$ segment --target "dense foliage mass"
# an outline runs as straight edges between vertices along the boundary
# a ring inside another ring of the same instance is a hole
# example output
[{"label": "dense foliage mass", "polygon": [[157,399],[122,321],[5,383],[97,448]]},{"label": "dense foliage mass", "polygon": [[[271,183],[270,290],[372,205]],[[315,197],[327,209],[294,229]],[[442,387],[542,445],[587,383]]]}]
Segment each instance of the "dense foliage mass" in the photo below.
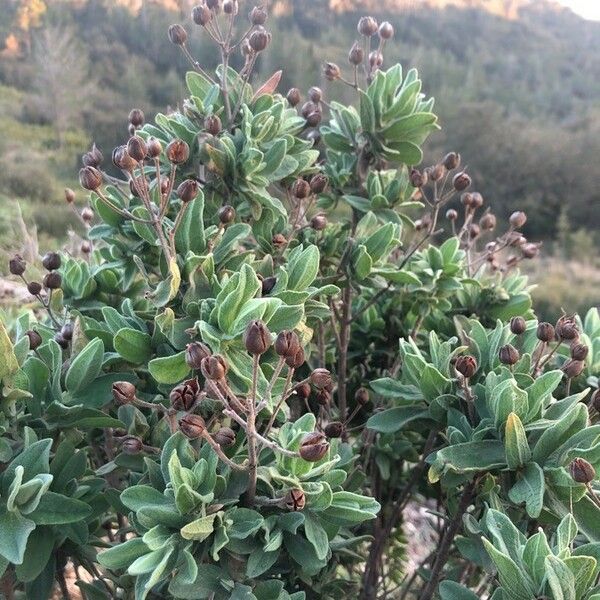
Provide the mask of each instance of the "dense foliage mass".
[{"label": "dense foliage mass", "polygon": [[[72,597],[65,573],[74,570],[81,593],[90,600],[113,598],[246,599],[250,600],[325,599],[353,593],[363,598],[600,600],[599,415],[600,316],[594,308],[583,317],[563,315],[555,325],[537,321],[519,262],[537,257],[540,246],[521,235],[528,216],[519,210],[501,227],[454,152],[421,169],[423,141],[438,128],[433,99],[424,93],[417,70],[383,69],[383,54],[395,31],[390,23],[363,16],[345,67],[326,62],[324,77],[351,90],[356,102],[347,106],[327,99],[320,88],[277,93],[281,72],[250,84],[256,60],[271,44],[265,8],[252,8],[246,33],[236,33],[238,2],[209,0],[193,9],[190,28],[172,24],[168,36],[192,65],[181,110],[159,115],[148,124],[139,108],[129,112],[129,137],[111,153],[119,178],[106,172],[103,154],[95,145],[84,156],[78,179],[89,194],[89,206],[76,207],[71,189],[65,195],[87,226],[87,235],[72,252],[50,252],[32,266],[16,255],[9,262],[10,273],[24,281],[40,308],[0,326],[2,401],[0,449],[0,570],[6,598],[47,599],[57,585],[65,598]],[[403,530],[406,507],[417,502],[425,503],[438,518],[436,546],[412,573],[404,574]],[[192,28],[214,39],[221,61],[214,72],[195,60],[187,44]],[[241,70],[230,67],[232,54],[242,49]]]}]

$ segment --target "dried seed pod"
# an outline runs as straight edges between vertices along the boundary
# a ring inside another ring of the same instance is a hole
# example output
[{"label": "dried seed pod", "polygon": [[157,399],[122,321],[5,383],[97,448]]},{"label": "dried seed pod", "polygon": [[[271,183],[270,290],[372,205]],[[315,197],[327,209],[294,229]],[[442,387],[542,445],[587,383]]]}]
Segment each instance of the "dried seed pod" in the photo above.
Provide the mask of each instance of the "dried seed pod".
[{"label": "dried seed pod", "polygon": [[249,12],[249,19],[252,25],[256,26],[260,25],[264,25],[268,18],[268,14],[266,10],[263,6],[256,6]]},{"label": "dried seed pod", "polygon": [[269,276],[271,277],[266,277],[262,279],[261,284],[261,295],[264,296],[268,295],[274,288],[277,282],[277,278],[273,276]]},{"label": "dried seed pod", "polygon": [[9,272],[13,275],[21,276],[25,272],[26,268],[26,261],[18,254],[14,256],[9,260]]},{"label": "dried seed pod", "polygon": [[288,491],[284,499],[285,505],[290,511],[300,511],[304,509],[306,502],[305,494],[302,489],[298,488],[293,488]]},{"label": "dried seed pod", "polygon": [[199,189],[199,185],[197,181],[193,179],[186,179],[179,185],[176,191],[177,196],[185,203],[188,203],[192,201],[197,197]]},{"label": "dried seed pod", "polygon": [[475,239],[480,236],[481,232],[479,225],[472,223],[469,227],[469,235],[471,239]]},{"label": "dried seed pod", "polygon": [[182,46],[186,43],[187,39],[187,33],[184,27],[179,24],[174,24],[168,27],[168,35],[169,39],[173,44]]},{"label": "dried seed pod", "polygon": [[478,192],[472,192],[471,195],[471,205],[473,209],[477,209],[482,207],[484,203],[484,200],[482,195]]},{"label": "dried seed pod", "polygon": [[307,94],[310,100],[316,104],[320,103],[322,98],[322,89],[316,86],[313,86],[308,90],[308,94]]},{"label": "dried seed pod", "polygon": [[235,443],[236,439],[236,434],[231,428],[227,427],[221,427],[213,436],[214,441],[222,447],[226,448],[231,446]]},{"label": "dried seed pod", "polygon": [[547,322],[540,322],[537,327],[536,333],[537,339],[543,342],[548,343],[555,339],[555,329],[553,325]]},{"label": "dried seed pod", "polygon": [[84,222],[89,224],[93,219],[94,218],[94,214],[93,210],[89,207],[84,207],[81,212],[81,216],[84,221]]},{"label": "dried seed pod", "polygon": [[297,106],[301,100],[300,90],[294,87],[289,89],[287,93],[286,98],[289,104],[293,107]]},{"label": "dried seed pod", "polygon": [[83,240],[80,246],[80,251],[84,254],[89,254],[92,250],[92,246],[90,242],[86,240]]},{"label": "dried seed pod", "polygon": [[532,259],[536,257],[539,253],[539,244],[533,243],[525,243],[520,247],[524,258],[528,259]]},{"label": "dried seed pod", "polygon": [[122,405],[127,404],[133,402],[136,398],[136,389],[135,385],[129,382],[125,381],[118,381],[112,384],[112,393],[114,401],[118,405]]},{"label": "dried seed pod", "polygon": [[204,123],[204,127],[209,134],[216,136],[222,131],[222,126],[221,119],[216,115],[210,115],[205,118]]},{"label": "dried seed pod", "polygon": [[368,58],[369,60],[369,64],[372,70],[379,69],[383,64],[384,58],[383,60],[383,55],[379,50],[375,50],[370,53]]},{"label": "dried seed pod", "polygon": [[305,435],[300,444],[299,452],[301,457],[308,462],[317,462],[323,458],[329,449],[329,444],[323,434],[319,432],[312,432]]},{"label": "dried seed pod", "polygon": [[234,221],[236,216],[236,212],[232,205],[224,205],[219,209],[218,214],[219,221],[224,225],[230,224]]},{"label": "dried seed pod", "polygon": [[449,209],[446,213],[446,219],[447,217],[450,221],[454,221],[458,218],[458,214],[456,210],[454,209]]},{"label": "dried seed pod", "polygon": [[43,283],[44,287],[50,290],[60,289],[62,282],[62,278],[59,272],[53,271],[46,274],[43,279]]},{"label": "dried seed pod", "polygon": [[197,370],[201,368],[203,358],[204,359],[211,355],[210,349],[205,344],[196,341],[191,343],[186,346],[185,356],[186,364],[192,369]]},{"label": "dried seed pod", "polygon": [[330,371],[324,368],[315,368],[310,375],[310,381],[312,385],[319,389],[331,389],[333,384],[332,377]]},{"label": "dried seed pod", "polygon": [[318,105],[310,101],[306,101],[302,106],[300,111],[303,117],[306,118],[311,114],[318,111],[319,109]]},{"label": "dried seed pod", "polygon": [[442,163],[447,170],[452,170],[456,168],[460,165],[461,159],[461,155],[456,152],[448,152],[442,160]]},{"label": "dried seed pod", "polygon": [[305,355],[304,351],[301,347],[293,354],[289,354],[286,358],[285,362],[289,367],[294,369],[298,368],[304,364],[305,360]]},{"label": "dried seed pod", "polygon": [[51,271],[60,268],[61,264],[61,259],[60,255],[56,252],[47,252],[42,259],[42,264],[46,270]]},{"label": "dried seed pod", "polygon": [[394,29],[390,22],[385,21],[380,24],[378,31],[379,37],[384,40],[390,40],[394,35]]},{"label": "dried seed pod", "polygon": [[127,152],[134,160],[138,162],[142,162],[145,158],[147,154],[147,146],[145,141],[139,135],[134,135],[128,140],[127,147]]},{"label": "dried seed pod", "polygon": [[570,354],[572,359],[579,361],[583,361],[587,358],[589,351],[589,347],[585,343],[581,342],[574,342],[570,348]]},{"label": "dried seed pod", "polygon": [[204,358],[201,363],[201,369],[203,376],[210,380],[219,381],[224,379],[228,371],[228,364],[223,356],[216,354]]},{"label": "dried seed pod", "polygon": [[518,335],[523,334],[526,330],[526,322],[524,318],[519,316],[516,316],[511,319],[510,324],[510,329],[513,334]]},{"label": "dried seed pod", "polygon": [[316,395],[316,399],[317,403],[321,406],[328,406],[330,403],[331,399],[331,395],[329,391],[325,389],[321,389],[320,391],[319,389]]},{"label": "dried seed pod", "polygon": [[303,199],[309,196],[311,192],[311,188],[309,183],[306,180],[299,178],[294,183],[292,186],[292,193],[296,198]]},{"label": "dried seed pod", "polygon": [[513,365],[517,363],[520,357],[519,351],[515,347],[510,344],[506,344],[501,347],[499,351],[499,358],[501,363],[507,365]]},{"label": "dried seed pod", "polygon": [[137,162],[128,153],[126,145],[122,145],[115,147],[112,153],[112,161],[115,166],[120,169],[126,172],[130,172],[137,166]]},{"label": "dried seed pod", "polygon": [[279,356],[284,357],[296,354],[301,347],[300,341],[298,336],[293,330],[283,330],[277,335],[274,346],[276,352]]},{"label": "dried seed pod", "polygon": [[357,27],[358,32],[363,36],[370,37],[374,35],[378,30],[378,26],[377,22],[373,17],[369,16],[365,16],[360,18]]},{"label": "dried seed pod", "polygon": [[228,15],[237,15],[239,11],[239,7],[238,0],[224,0],[223,5],[223,12]]},{"label": "dried seed pod", "polygon": [[595,409],[596,411],[600,412],[600,388],[599,388],[594,391],[594,392],[591,397],[591,404]]},{"label": "dried seed pod", "polygon": [[366,405],[370,400],[370,395],[368,389],[361,387],[356,390],[354,398],[356,402],[362,406]]},{"label": "dried seed pod", "polygon": [[306,122],[308,126],[312,127],[316,127],[321,122],[322,118],[322,114],[320,110],[316,110],[308,115],[306,118]]},{"label": "dried seed pod", "polygon": [[326,227],[328,222],[326,216],[322,214],[319,214],[312,217],[310,222],[311,228],[317,231],[323,231]]},{"label": "dried seed pod", "polygon": [[167,145],[166,150],[166,154],[169,161],[173,164],[177,165],[185,163],[188,160],[190,151],[189,146],[184,140],[178,139],[174,139]]},{"label": "dried seed pod", "polygon": [[341,77],[341,71],[340,67],[336,64],[331,62],[326,62],[323,68],[323,74],[325,78],[329,81],[335,81]]},{"label": "dried seed pod", "polygon": [[478,368],[477,361],[473,356],[469,355],[461,355],[456,358],[455,364],[455,368],[461,375],[467,379],[470,379],[476,372]]},{"label": "dried seed pod", "polygon": [[142,127],[145,121],[145,117],[144,113],[141,109],[135,108],[130,111],[128,116],[128,120],[130,124],[137,128]]},{"label": "dried seed pod", "polygon": [[71,322],[67,322],[62,326],[60,331],[62,336],[67,340],[71,340],[73,336],[74,330],[73,324]]},{"label": "dried seed pod", "polygon": [[121,443],[121,449],[125,454],[132,455],[136,455],[142,452],[144,446],[142,440],[138,437],[129,435],[124,438]]},{"label": "dried seed pod", "polygon": [[250,46],[254,52],[258,53],[264,51],[270,42],[271,40],[271,34],[266,31],[263,27],[259,27],[254,31],[252,32],[248,40]]},{"label": "dried seed pod", "polygon": [[35,296],[39,295],[42,290],[42,284],[36,281],[30,281],[27,285],[27,289],[30,294],[34,296]]},{"label": "dried seed pod", "polygon": [[527,220],[526,212],[520,211],[515,211],[510,215],[509,220],[510,225],[514,228],[518,229],[524,226]]},{"label": "dried seed pod", "polygon": [[205,420],[201,416],[193,414],[186,414],[179,422],[179,429],[188,439],[196,439],[202,436],[206,428]]},{"label": "dried seed pod", "polygon": [[571,341],[577,339],[579,336],[579,329],[576,321],[573,315],[564,315],[558,319],[555,328],[556,335],[559,340],[566,340]]},{"label": "dried seed pod", "polygon": [[29,330],[24,333],[28,337],[30,350],[35,350],[41,345],[43,341],[41,335],[37,331],[33,330]]},{"label": "dried seed pod", "polygon": [[172,408],[178,411],[189,411],[194,406],[198,399],[200,390],[197,379],[193,378],[183,382],[172,389],[169,398]]},{"label": "dried seed pod", "polygon": [[301,399],[305,400],[309,398],[311,393],[311,386],[307,383],[302,383],[298,385],[297,385],[294,391],[297,395]]},{"label": "dried seed pod", "polygon": [[466,172],[462,171],[455,174],[452,181],[454,189],[457,191],[463,191],[468,188],[471,184],[471,178]]},{"label": "dried seed pod", "polygon": [[103,155],[94,142],[91,149],[82,156],[82,165],[87,166],[97,167],[103,162]]},{"label": "dried seed pod", "polygon": [[158,139],[154,137],[150,137],[147,142],[147,153],[149,158],[154,159],[158,158],[162,152],[162,144]]},{"label": "dried seed pod", "polygon": [[427,184],[428,176],[425,172],[422,172],[418,169],[413,167],[410,172],[409,179],[412,186],[416,188],[420,188]]},{"label": "dried seed pod", "polygon": [[344,427],[343,423],[339,422],[332,422],[327,424],[324,429],[324,433],[326,437],[331,439],[334,438],[338,438],[342,437],[344,431]]},{"label": "dried seed pod", "polygon": [[75,196],[75,192],[70,188],[66,188],[64,189],[65,199],[68,204],[72,204],[74,203],[76,198]]},{"label": "dried seed pod", "polygon": [[460,200],[462,205],[468,208],[472,207],[472,194],[468,192],[464,192],[466,193],[461,194]]},{"label": "dried seed pod", "polygon": [[60,332],[57,332],[54,336],[54,341],[63,349],[67,349],[69,345],[69,341],[64,339],[64,338]]},{"label": "dried seed pod", "polygon": [[79,174],[79,180],[81,187],[87,190],[94,191],[98,189],[102,184],[102,175],[95,167],[87,166],[80,169]]},{"label": "dried seed pod", "polygon": [[278,233],[273,236],[272,240],[272,244],[276,247],[281,247],[286,245],[287,243],[287,239],[282,233]]},{"label": "dried seed pod", "polygon": [[207,6],[203,5],[197,5],[192,8],[192,19],[197,25],[204,26],[208,24],[211,20],[213,16],[212,12]]},{"label": "dried seed pod", "polygon": [[310,183],[310,188],[313,194],[319,194],[323,192],[327,188],[328,182],[328,178],[325,174],[318,173],[311,178]]},{"label": "dried seed pod", "polygon": [[479,222],[480,227],[484,230],[489,231],[495,229],[497,222],[496,216],[492,213],[488,212],[482,216]]},{"label": "dried seed pod", "polygon": [[583,371],[585,367],[584,361],[576,360],[572,359],[568,359],[562,366],[562,370],[565,375],[568,379],[572,379],[579,376]]},{"label": "dried seed pod", "polygon": [[247,351],[253,355],[260,355],[267,351],[272,343],[271,334],[265,323],[259,320],[253,320],[248,325],[245,331],[243,340]]},{"label": "dried seed pod", "polygon": [[348,59],[349,63],[355,66],[362,64],[364,60],[364,49],[355,41],[352,46],[349,52]]},{"label": "dried seed pod", "polygon": [[569,466],[569,471],[571,476],[576,483],[589,484],[596,478],[596,472],[593,466],[589,462],[582,458],[574,458]]}]

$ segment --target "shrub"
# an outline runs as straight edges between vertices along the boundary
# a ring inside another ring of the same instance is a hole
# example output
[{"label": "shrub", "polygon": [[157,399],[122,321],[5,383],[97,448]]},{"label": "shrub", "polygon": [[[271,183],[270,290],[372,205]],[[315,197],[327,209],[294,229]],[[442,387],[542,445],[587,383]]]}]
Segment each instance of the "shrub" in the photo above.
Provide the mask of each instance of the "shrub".
[{"label": "shrub", "polygon": [[[276,94],[279,72],[257,87],[248,83],[256,59],[270,43],[262,8],[251,11],[252,27],[239,41],[246,61],[240,73],[229,68],[233,28],[238,2],[211,2],[193,9],[193,19],[219,41],[222,65],[210,75],[188,54],[186,29],[172,25],[168,35],[192,62],[184,108],[146,123],[140,110],[130,112],[131,138],[111,155],[126,180],[118,181],[103,172],[103,156],[95,147],[84,156],[79,178],[91,201],[80,215],[90,228],[79,252],[45,254],[43,282],[30,281],[25,261],[15,255],[9,271],[24,280],[48,316],[36,322],[28,312],[17,319],[10,335],[0,327],[2,398],[0,557],[4,588],[32,598],[49,598],[56,581],[68,598],[64,572],[69,564],[90,574],[77,582],[87,598],[333,598],[348,592],[379,599],[393,586],[414,597],[522,599],[544,596],[596,600],[599,505],[594,487],[600,432],[584,402],[600,362],[600,316],[591,310],[583,322],[566,314],[555,326],[535,322],[526,279],[515,270],[520,260],[537,256],[538,247],[518,233],[527,216],[515,212],[503,233],[493,234],[497,224],[455,153],[420,171],[422,142],[439,126],[416,70],[382,69],[383,50],[394,29],[365,17],[358,25],[365,44],[378,31],[379,48],[366,55],[359,44],[352,49],[350,76],[326,62],[324,76],[355,89],[357,108],[327,101],[316,87],[301,106],[297,90]],[[408,580],[398,580],[396,550],[407,500],[420,494],[437,500],[442,521],[438,551]],[[464,215],[446,208],[460,194]],[[551,534],[533,533],[539,523]]]}]

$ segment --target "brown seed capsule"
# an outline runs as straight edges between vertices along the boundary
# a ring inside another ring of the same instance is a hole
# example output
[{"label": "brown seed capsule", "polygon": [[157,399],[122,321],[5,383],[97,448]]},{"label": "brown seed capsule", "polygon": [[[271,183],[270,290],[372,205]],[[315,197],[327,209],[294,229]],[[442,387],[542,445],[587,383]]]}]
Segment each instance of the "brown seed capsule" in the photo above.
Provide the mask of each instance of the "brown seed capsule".
[{"label": "brown seed capsule", "polygon": [[285,505],[290,511],[300,511],[304,509],[306,502],[305,494],[302,489],[298,488],[293,488],[288,491],[284,499]]},{"label": "brown seed capsule", "polygon": [[427,177],[433,181],[438,181],[442,179],[446,174],[446,169],[442,163],[439,163],[425,170],[424,173],[426,173]]},{"label": "brown seed capsule", "polygon": [[330,371],[324,368],[315,368],[310,375],[310,381],[312,385],[319,389],[331,389],[333,382],[332,377]]},{"label": "brown seed capsule", "polygon": [[169,397],[172,408],[178,411],[189,411],[194,406],[198,399],[199,395],[199,387],[197,379],[193,378],[182,383],[173,388]]},{"label": "brown seed capsule", "polygon": [[184,45],[187,40],[187,33],[184,27],[179,24],[172,24],[168,29],[168,36],[171,42],[176,45]]},{"label": "brown seed capsule", "polygon": [[311,188],[309,183],[302,178],[296,180],[292,186],[292,194],[297,198],[303,199],[309,196],[311,192]]},{"label": "brown seed capsule", "polygon": [[472,223],[469,228],[469,235],[471,239],[475,239],[480,236],[481,232],[479,225]]},{"label": "brown seed capsule", "polygon": [[394,29],[390,22],[385,21],[380,24],[378,31],[379,37],[384,40],[388,40],[392,38],[394,34]]},{"label": "brown seed capsule", "polygon": [[273,236],[272,240],[272,244],[276,247],[281,247],[286,245],[287,243],[287,239],[282,233],[278,233]]},{"label": "brown seed capsule", "polygon": [[138,162],[142,162],[145,158],[147,154],[147,146],[145,141],[140,136],[134,135],[128,141],[127,148],[127,152],[134,160]]},{"label": "brown seed capsule", "polygon": [[141,109],[137,108],[133,108],[130,112],[128,116],[128,122],[136,128],[142,127],[145,121],[145,117],[144,113]]},{"label": "brown seed capsule", "polygon": [[472,194],[468,192],[461,194],[460,200],[463,206],[467,207],[468,208],[472,207],[473,201],[472,203],[473,198]]},{"label": "brown seed capsule", "polygon": [[24,333],[29,338],[29,346],[30,350],[36,350],[42,343],[42,338],[40,334],[34,330],[29,330]]},{"label": "brown seed capsule", "polygon": [[369,64],[372,69],[376,69],[380,68],[383,64],[383,54],[377,50],[373,50],[369,55]]},{"label": "brown seed capsule", "polygon": [[61,259],[60,255],[56,252],[47,252],[42,259],[42,264],[46,270],[51,271],[60,268],[61,264]]},{"label": "brown seed capsule", "polygon": [[471,178],[466,172],[462,171],[455,174],[452,181],[454,189],[457,191],[462,191],[468,188],[471,184]]},{"label": "brown seed capsule", "polygon": [[75,192],[70,188],[65,188],[64,192],[65,196],[65,199],[68,204],[72,204],[74,203],[76,198],[75,196]]},{"label": "brown seed capsule", "polygon": [[539,253],[539,245],[535,243],[526,243],[522,245],[521,244],[520,248],[524,258],[528,259],[532,259],[536,257]]},{"label": "brown seed capsule", "polygon": [[81,216],[83,220],[87,223],[89,223],[92,221],[94,217],[94,213],[92,209],[88,207],[84,207],[81,212]]},{"label": "brown seed capsule", "polygon": [[585,343],[579,342],[574,342],[570,348],[570,354],[572,359],[579,361],[583,361],[587,358],[589,351],[589,347]]},{"label": "brown seed capsule", "polygon": [[526,322],[524,318],[519,316],[516,316],[511,319],[510,324],[510,329],[513,334],[518,335],[523,334],[526,330]]},{"label": "brown seed capsule", "polygon": [[197,25],[204,26],[208,24],[212,20],[213,14],[207,6],[203,5],[197,5],[192,8],[192,19]]},{"label": "brown seed capsule", "polygon": [[317,215],[313,216],[310,222],[311,228],[317,231],[323,231],[326,227],[328,222],[326,216],[322,214]]},{"label": "brown seed capsule", "polygon": [[35,281],[29,281],[27,285],[28,292],[32,295],[35,296],[39,295],[42,289],[42,285],[39,282]]},{"label": "brown seed capsule", "polygon": [[537,327],[536,336],[540,341],[548,343],[555,339],[555,330],[554,326],[547,322],[540,322]]},{"label": "brown seed capsule", "polygon": [[222,125],[221,120],[217,115],[210,115],[205,118],[204,123],[204,127],[208,133],[216,137],[220,133],[222,129]]},{"label": "brown seed capsule", "polygon": [[224,225],[230,224],[234,221],[236,216],[236,212],[232,205],[224,205],[219,209],[218,214],[219,221]]},{"label": "brown seed capsule", "polygon": [[455,365],[455,369],[462,375],[467,379],[471,378],[476,372],[478,368],[477,361],[473,356],[469,355],[461,355],[456,358]]},{"label": "brown seed capsule", "polygon": [[596,472],[593,466],[587,461],[581,458],[574,458],[569,466],[569,471],[571,476],[576,483],[589,484],[596,478]]},{"label": "brown seed capsule", "polygon": [[555,328],[556,335],[559,340],[566,340],[570,341],[579,338],[579,329],[576,321],[573,315],[564,315],[558,319]]},{"label": "brown seed capsule", "polygon": [[272,343],[271,334],[265,323],[259,320],[254,320],[249,323],[245,331],[243,339],[246,350],[251,354],[256,355],[260,355],[267,351]]},{"label": "brown seed capsule", "polygon": [[481,218],[479,222],[480,227],[484,230],[489,231],[495,229],[497,222],[496,216],[491,213],[485,213]]},{"label": "brown seed capsule", "polygon": [[116,404],[119,405],[127,404],[133,402],[136,398],[136,387],[132,383],[125,381],[118,381],[112,384],[112,392],[113,398]]},{"label": "brown seed capsule", "polygon": [[412,168],[410,172],[409,179],[412,186],[416,188],[420,188],[427,183],[428,175],[416,168]]},{"label": "brown seed capsule", "polygon": [[208,379],[218,381],[222,380],[226,376],[228,369],[228,364],[223,356],[216,354],[204,358],[201,363],[201,370],[203,375]]},{"label": "brown seed capsule", "polygon": [[93,191],[99,188],[102,184],[102,175],[96,168],[89,166],[80,169],[79,174],[79,178],[80,184],[83,188],[88,190]]},{"label": "brown seed capsule", "polygon": [[309,99],[316,104],[320,103],[322,98],[322,89],[316,86],[312,86],[308,91],[308,95],[307,93]]},{"label": "brown seed capsule", "polygon": [[340,422],[332,422],[327,424],[324,429],[324,433],[327,438],[341,438],[344,431],[344,425]]},{"label": "brown seed capsule", "polygon": [[259,25],[264,25],[267,20],[268,16],[266,9],[262,6],[256,6],[249,12],[249,19],[252,25],[256,26]]},{"label": "brown seed capsule", "polygon": [[253,31],[249,38],[249,44],[253,51],[257,53],[264,51],[270,42],[271,40],[271,34],[266,31],[263,27],[259,27],[254,31]]},{"label": "brown seed capsule", "polygon": [[46,274],[43,279],[43,283],[44,287],[50,290],[59,289],[62,283],[62,278],[59,272],[53,271]]},{"label": "brown seed capsule", "polygon": [[224,0],[223,5],[223,12],[228,15],[237,15],[239,11],[239,5],[238,0]]},{"label": "brown seed capsule", "polygon": [[301,99],[300,89],[294,87],[289,89],[286,95],[286,98],[289,104],[294,107],[300,103]]},{"label": "brown seed capsule", "polygon": [[217,11],[220,9],[220,0],[206,0],[206,4],[208,8]]},{"label": "brown seed capsule", "polygon": [[362,387],[359,387],[355,393],[355,401],[359,404],[363,406],[367,404],[369,402],[370,398],[369,392],[366,388]]},{"label": "brown seed capsule", "polygon": [[184,140],[178,139],[174,139],[167,145],[166,150],[166,154],[169,161],[173,164],[177,165],[185,163],[188,159],[190,150],[188,144]]},{"label": "brown seed capsule", "polygon": [[341,70],[337,64],[330,62],[326,62],[323,68],[323,74],[325,78],[329,81],[334,81],[340,78],[341,74]]},{"label": "brown seed capsule", "polygon": [[310,183],[310,187],[311,191],[315,194],[319,194],[323,192],[326,188],[328,184],[328,176],[318,173],[311,178]]},{"label": "brown seed capsule", "polygon": [[94,142],[91,149],[82,156],[82,162],[84,166],[88,166],[97,167],[101,164],[103,160],[103,155]]},{"label": "brown seed capsule", "polygon": [[458,218],[458,214],[456,210],[454,209],[449,209],[446,213],[446,219],[447,217],[450,221],[454,221]]},{"label": "brown seed capsule", "polygon": [[196,439],[202,436],[206,428],[205,420],[200,415],[190,414],[186,414],[179,422],[179,429],[188,439]]},{"label": "brown seed capsule", "polygon": [[186,179],[179,185],[176,191],[178,197],[185,203],[191,202],[197,197],[199,189],[199,185],[197,181],[193,179]]},{"label": "brown seed capsule", "polygon": [[324,389],[320,390],[319,389],[317,393],[316,394],[316,399],[317,403],[321,406],[327,406],[329,405],[331,400],[331,396],[330,392]]},{"label": "brown seed capsule", "polygon": [[202,360],[211,355],[210,349],[204,344],[200,342],[192,342],[186,346],[185,356],[186,364],[192,369],[197,370],[201,368]]},{"label": "brown seed capsule", "polygon": [[311,129],[306,135],[306,139],[312,143],[313,147],[321,143],[321,135],[319,130],[317,129]]},{"label": "brown seed capsule", "polygon": [[378,26],[377,22],[373,17],[369,16],[365,16],[360,18],[357,27],[358,32],[363,36],[370,37],[375,34],[378,30]]},{"label": "brown seed capsule", "polygon": [[316,127],[321,122],[322,118],[322,114],[320,110],[316,110],[308,115],[306,118],[306,122],[308,126],[312,127]]},{"label": "brown seed capsule", "polygon": [[501,347],[499,351],[499,358],[501,363],[507,365],[513,365],[517,363],[520,357],[519,351],[515,347],[510,344],[506,344]]},{"label": "brown seed capsule", "polygon": [[511,214],[509,218],[509,222],[512,227],[516,229],[520,228],[524,226],[527,220],[526,214],[522,211],[516,211]]},{"label": "brown seed capsule", "polygon": [[452,170],[456,168],[460,165],[461,159],[461,155],[456,152],[449,152],[443,157],[442,163],[447,170]]},{"label": "brown seed capsule", "polygon": [[60,332],[57,332],[54,336],[54,341],[63,349],[67,349],[69,345],[69,341],[64,339],[64,338]]},{"label": "brown seed capsule", "polygon": [[25,272],[26,268],[26,263],[24,259],[19,255],[14,255],[9,261],[9,270],[11,274],[19,276]]},{"label": "brown seed capsule", "polygon": [[92,246],[90,242],[86,240],[83,240],[80,246],[80,251],[84,254],[89,254],[92,250]]},{"label": "brown seed capsule", "polygon": [[265,277],[261,282],[261,295],[264,296],[268,295],[272,291],[275,286],[277,282],[277,278],[273,276]]},{"label": "brown seed capsule", "polygon": [[319,110],[319,107],[314,103],[310,101],[306,101],[302,106],[300,111],[303,117],[307,118],[310,114]]},{"label": "brown seed capsule", "polygon": [[294,354],[290,354],[286,356],[285,362],[289,367],[294,369],[298,368],[304,364],[305,360],[305,354],[303,348],[300,347]]},{"label": "brown seed capsule", "polygon": [[567,378],[572,379],[579,376],[583,371],[585,367],[585,362],[579,360],[569,359],[562,365],[562,370]]},{"label": "brown seed capsule", "polygon": [[286,357],[290,355],[295,355],[301,347],[300,341],[298,336],[294,331],[288,330],[283,330],[277,335],[274,346],[276,352],[279,356]]},{"label": "brown seed capsule", "polygon": [[304,400],[308,399],[310,396],[311,392],[311,388],[310,384],[306,383],[302,383],[302,384],[297,385],[294,391],[298,396],[300,398]]},{"label": "brown seed capsule", "polygon": [[355,66],[362,64],[364,60],[364,49],[355,41],[352,46],[349,52],[348,59],[349,63]]},{"label": "brown seed capsule", "polygon": [[231,428],[227,427],[221,427],[213,436],[214,441],[222,447],[226,448],[231,446],[235,443],[236,439],[236,434]]},{"label": "brown seed capsule", "polygon": [[323,434],[319,432],[310,432],[302,439],[299,450],[300,456],[305,460],[309,462],[317,462],[323,458],[329,449],[329,444]]},{"label": "brown seed capsule", "polygon": [[60,331],[62,336],[67,340],[71,340],[73,337],[74,328],[72,323],[71,322],[67,322],[62,326]]},{"label": "brown seed capsule", "polygon": [[142,440],[138,437],[134,436],[126,436],[121,443],[121,449],[125,454],[132,455],[136,455],[142,452],[143,448],[143,444]]},{"label": "brown seed capsule", "polygon": [[595,409],[598,412],[600,412],[600,388],[599,388],[594,391],[594,392],[591,397],[591,404]]},{"label": "brown seed capsule", "polygon": [[154,137],[150,137],[147,142],[147,153],[149,158],[154,159],[159,157],[162,152],[162,144],[158,139]]},{"label": "brown seed capsule", "polygon": [[137,166],[137,162],[130,156],[127,150],[127,146],[123,145],[114,148],[112,155],[112,161],[115,166],[120,169],[126,172],[130,172]]}]

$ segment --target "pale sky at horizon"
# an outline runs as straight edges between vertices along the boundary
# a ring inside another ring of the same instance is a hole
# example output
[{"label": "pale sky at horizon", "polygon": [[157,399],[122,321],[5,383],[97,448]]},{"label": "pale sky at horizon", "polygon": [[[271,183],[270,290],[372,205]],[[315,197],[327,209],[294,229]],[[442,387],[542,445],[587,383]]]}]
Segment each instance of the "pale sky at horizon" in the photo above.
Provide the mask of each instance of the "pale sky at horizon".
[{"label": "pale sky at horizon", "polygon": [[559,0],[560,3],[571,8],[575,12],[588,19],[600,20],[600,0]]}]

